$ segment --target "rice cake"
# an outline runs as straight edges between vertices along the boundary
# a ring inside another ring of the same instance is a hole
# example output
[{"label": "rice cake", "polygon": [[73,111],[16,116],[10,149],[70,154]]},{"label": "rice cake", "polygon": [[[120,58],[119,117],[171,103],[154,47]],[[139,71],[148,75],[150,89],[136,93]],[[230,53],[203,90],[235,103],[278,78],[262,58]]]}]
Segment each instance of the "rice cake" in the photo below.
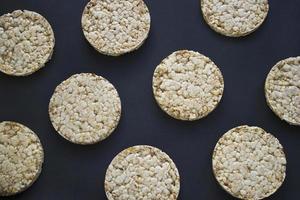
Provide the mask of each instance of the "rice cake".
[{"label": "rice cake", "polygon": [[267,102],[269,106],[278,117],[292,125],[300,125],[300,57],[293,57],[295,58],[290,58],[283,60],[279,62],[272,68],[267,77],[265,84],[265,94]]},{"label": "rice cake", "polygon": [[105,190],[108,200],[117,200],[140,199],[165,200],[176,200],[179,194],[180,186],[180,179],[178,171],[174,163],[168,155],[155,147],[143,145],[139,145],[128,148],[124,150],[115,157],[110,164],[107,170],[105,178]]},{"label": "rice cake", "polygon": [[44,66],[51,58],[55,43],[54,33],[51,26],[45,18],[39,14],[35,12],[24,10],[17,10],[10,13],[0,16],[0,71],[6,74],[14,76],[24,76],[32,74]]},{"label": "rice cake", "polygon": [[239,37],[247,35],[253,32],[260,27],[266,18],[269,10],[268,0],[255,0],[257,1],[249,0],[201,0],[201,8],[203,16],[208,25],[214,30],[219,33],[226,36],[233,37]]},{"label": "rice cake", "polygon": [[0,123],[0,196],[10,196],[24,191],[32,185],[40,175],[42,169],[42,165],[44,160],[44,155],[42,145],[37,135],[33,131],[21,124],[14,122],[5,121]]},{"label": "rice cake", "polygon": [[224,89],[224,83],[222,74],[218,67],[207,57],[197,52],[185,50],[181,50],[173,53],[162,61],[155,70],[153,77],[153,90],[154,96],[159,106],[169,115],[180,120],[197,120],[206,116],[216,108],[222,97]]},{"label": "rice cake", "polygon": [[107,138],[114,130],[117,126],[121,115],[121,102],[117,91],[111,83],[102,77],[89,73],[80,73],[72,76],[57,86],[51,99],[49,105],[49,113],[51,121],[56,131],[63,137],[71,142],[84,145],[97,143]]},{"label": "rice cake", "polygon": [[84,35],[90,44],[100,53],[111,56],[118,56],[138,49],[144,42],[148,36],[150,29],[150,14],[148,9],[143,0],[91,0],[84,9],[81,22]]},{"label": "rice cake", "polygon": [[230,130],[221,137],[214,149],[212,160],[213,171],[216,178],[219,183],[228,193],[237,198],[248,200],[256,200],[265,198],[273,194],[283,183],[286,175],[286,158],[282,147],[277,138],[258,127],[241,126]]}]

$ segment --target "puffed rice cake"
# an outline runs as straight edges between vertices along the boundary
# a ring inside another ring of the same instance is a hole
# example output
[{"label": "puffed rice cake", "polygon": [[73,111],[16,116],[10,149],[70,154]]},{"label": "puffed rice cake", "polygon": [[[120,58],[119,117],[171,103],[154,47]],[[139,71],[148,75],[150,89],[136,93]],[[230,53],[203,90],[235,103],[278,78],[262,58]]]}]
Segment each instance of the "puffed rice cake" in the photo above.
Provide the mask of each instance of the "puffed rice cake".
[{"label": "puffed rice cake", "polygon": [[159,106],[169,115],[176,119],[192,121],[200,119],[206,116],[216,108],[222,97],[224,89],[224,82],[222,74],[218,67],[207,57],[197,52],[185,50],[181,50],[173,53],[162,61],[157,67],[154,72],[153,79],[153,90],[154,96]]},{"label": "puffed rice cake", "polygon": [[24,10],[16,10],[10,13],[0,16],[0,71],[6,74],[14,76],[26,76],[31,74],[44,67],[46,62],[50,60],[52,55],[55,43],[54,33],[51,26],[45,18],[39,14],[35,12]]},{"label": "puffed rice cake", "polygon": [[231,37],[238,37],[245,36],[253,32],[259,28],[265,20],[269,11],[269,7],[268,0],[220,0],[201,0],[201,8],[203,17],[208,25],[215,31],[223,35]]},{"label": "puffed rice cake", "polygon": [[236,198],[248,200],[256,200],[265,198],[275,193],[284,181],[286,174],[286,158],[282,147],[277,138],[258,127],[244,126],[240,126],[230,130],[222,136],[216,145],[213,153],[212,160],[213,171],[216,178],[220,185],[229,193]]},{"label": "puffed rice cake", "polygon": [[5,121],[0,123],[0,196],[10,196],[24,191],[30,187],[37,179],[41,172],[44,159],[44,154],[42,145],[37,135],[33,131],[21,124],[14,122]]},{"label": "puffed rice cake", "polygon": [[151,22],[149,10],[143,0],[91,0],[86,6],[83,12],[81,22],[84,35],[90,44],[99,52],[105,55],[114,56],[118,56],[138,49],[144,42],[148,36],[150,29],[150,22]]},{"label": "puffed rice cake", "polygon": [[105,190],[108,200],[123,200],[134,199],[169,200],[176,200],[179,194],[180,186],[180,180],[179,173],[174,163],[168,155],[155,147],[143,145],[138,145],[125,149],[114,158],[108,167],[105,178]]},{"label": "puffed rice cake", "polygon": [[97,143],[107,138],[115,129],[119,123],[121,112],[121,102],[117,91],[113,85],[109,81],[102,77],[89,73],[82,73],[80,74],[75,74],[57,86],[51,99],[49,105],[49,115],[54,128],[64,138],[71,142],[84,145]]},{"label": "puffed rice cake", "polygon": [[265,94],[268,105],[279,118],[287,122],[292,125],[300,125],[300,57],[293,57],[281,61],[276,64],[271,70],[268,75],[266,79],[265,86]]}]

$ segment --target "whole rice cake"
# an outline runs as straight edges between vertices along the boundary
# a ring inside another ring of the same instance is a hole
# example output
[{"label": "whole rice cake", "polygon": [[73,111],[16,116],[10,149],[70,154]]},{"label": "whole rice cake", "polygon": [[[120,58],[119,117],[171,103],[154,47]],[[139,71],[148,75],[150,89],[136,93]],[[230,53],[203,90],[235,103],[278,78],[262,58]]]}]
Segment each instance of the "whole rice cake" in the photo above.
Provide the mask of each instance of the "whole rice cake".
[{"label": "whole rice cake", "polygon": [[169,200],[176,200],[179,194],[180,186],[180,179],[178,171],[174,163],[168,155],[155,147],[144,145],[138,145],[125,149],[114,158],[108,167],[105,178],[105,190],[108,200],[123,200],[134,199]]},{"label": "whole rice cake", "polygon": [[212,158],[212,166],[215,177],[224,190],[236,198],[248,200],[256,200],[265,198],[275,193],[284,181],[286,174],[286,158],[282,146],[277,138],[258,127],[252,126],[240,126],[230,130],[221,137],[215,146]]},{"label": "whole rice cake", "polygon": [[42,145],[37,135],[33,131],[21,124],[14,122],[9,121],[5,121],[0,123],[0,196],[9,196],[17,194],[26,190],[36,181],[40,174],[42,169],[42,165],[44,160],[44,154]]},{"label": "whole rice cake", "polygon": [[144,42],[148,36],[150,29],[150,22],[151,22],[149,10],[143,0],[91,0],[86,6],[83,12],[81,21],[83,32],[88,42],[99,52],[105,55],[114,56],[118,56],[138,49]]},{"label": "whole rice cake", "polygon": [[119,123],[121,112],[121,102],[117,91],[113,85],[109,81],[102,77],[91,73],[83,73],[79,74],[75,74],[57,86],[51,99],[49,105],[49,113],[52,124],[56,131],[63,137],[71,142],[84,145],[97,143],[107,138],[115,129]]},{"label": "whole rice cake", "polygon": [[203,16],[208,25],[214,30],[219,33],[226,36],[233,37],[239,37],[247,35],[253,32],[260,27],[265,20],[269,11],[269,7],[268,0],[201,0],[201,8]]},{"label": "whole rice cake", "polygon": [[153,77],[153,94],[160,108],[175,119],[192,121],[200,119],[206,116],[214,110],[221,100],[224,89],[224,82],[222,74],[218,67],[207,57],[195,51],[181,50],[173,53],[162,61],[155,69]]},{"label": "whole rice cake", "polygon": [[43,16],[33,11],[21,10],[16,10],[10,13],[0,16],[0,71],[6,74],[14,76],[24,76],[32,74],[44,66],[50,60],[53,53],[55,42],[54,34],[50,24],[48,22]]},{"label": "whole rice cake", "polygon": [[284,120],[290,124],[300,126],[300,57],[292,57],[283,60],[277,63],[271,70],[268,75],[266,79],[265,86],[265,94],[267,102],[269,106],[273,111],[280,119]]}]

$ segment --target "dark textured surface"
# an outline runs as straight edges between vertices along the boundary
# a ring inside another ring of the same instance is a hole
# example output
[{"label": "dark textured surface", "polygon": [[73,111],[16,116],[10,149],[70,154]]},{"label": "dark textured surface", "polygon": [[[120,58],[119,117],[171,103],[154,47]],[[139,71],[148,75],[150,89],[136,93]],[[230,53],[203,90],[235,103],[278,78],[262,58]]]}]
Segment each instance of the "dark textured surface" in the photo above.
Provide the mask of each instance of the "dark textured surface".
[{"label": "dark textured surface", "polygon": [[[215,144],[220,136],[231,128],[244,124],[259,126],[277,136],[285,149],[288,162],[286,180],[283,185],[271,199],[298,199],[300,194],[299,188],[300,174],[300,128],[291,126],[277,118],[267,106],[265,102],[263,86],[268,72],[278,60],[292,56],[300,55],[300,0],[270,1],[270,10],[268,18],[261,28],[249,36],[238,39],[227,38],[212,31],[205,23],[201,15],[198,0],[146,0],[152,16],[152,25],[150,35],[146,42],[138,51],[117,58],[104,56],[96,52],[85,40],[81,30],[80,20],[82,11],[87,1],[79,0],[0,0],[0,15],[16,9],[26,9],[38,12],[47,18],[54,30],[56,39],[55,51],[52,60],[42,69],[29,77],[17,78],[0,74],[0,121],[13,120],[25,124],[39,135],[45,150],[45,162],[41,176],[33,186],[23,193],[14,197],[0,199],[45,200],[58,200],[105,199],[103,185],[106,168],[115,155],[126,147],[138,144],[149,144],[160,148],[169,154],[179,169],[181,177],[181,191],[179,199],[186,200],[206,199],[213,200],[232,199],[219,186],[212,175],[211,164],[211,155]],[[57,134],[51,125],[48,115],[48,103],[54,89],[60,82],[78,72],[92,72],[105,77],[115,85],[121,97],[123,110],[120,123],[117,129],[107,140],[93,146],[81,146],[69,143]],[[225,92],[222,101],[217,109],[205,119],[194,122],[182,122],[171,118],[161,111],[154,101],[151,85],[153,71],[162,59],[174,51],[181,49],[188,49],[198,51],[209,57],[220,67],[225,79]]]}]

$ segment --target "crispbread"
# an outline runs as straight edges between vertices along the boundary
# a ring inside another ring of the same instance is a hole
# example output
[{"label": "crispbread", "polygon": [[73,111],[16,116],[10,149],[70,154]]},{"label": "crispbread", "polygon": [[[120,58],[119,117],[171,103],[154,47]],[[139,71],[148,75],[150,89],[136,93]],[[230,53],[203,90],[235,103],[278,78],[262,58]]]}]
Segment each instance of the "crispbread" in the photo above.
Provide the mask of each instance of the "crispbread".
[{"label": "crispbread", "polygon": [[180,186],[180,179],[178,171],[174,163],[168,155],[155,147],[143,145],[134,146],[124,150],[115,157],[110,164],[107,170],[105,178],[105,190],[108,200],[118,200],[139,199],[176,200],[179,194]]},{"label": "crispbread", "polygon": [[150,15],[147,7],[143,0],[91,0],[86,6],[83,12],[81,22],[84,35],[90,44],[99,52],[106,55],[117,56],[130,52],[139,48],[144,42],[148,36],[150,29]]},{"label": "crispbread", "polygon": [[219,33],[226,36],[233,37],[239,37],[247,35],[255,31],[263,23],[267,16],[269,8],[268,0],[261,0],[257,1],[247,0],[201,0],[201,8],[203,16],[208,25],[214,30]]},{"label": "crispbread", "polygon": [[209,58],[197,52],[185,50],[181,50],[173,53],[162,61],[155,70],[153,77],[153,90],[154,96],[158,104],[166,113],[175,118],[181,120],[188,120],[190,121],[199,119],[204,117],[214,110],[222,98],[224,87],[223,77],[220,70]]},{"label": "crispbread", "polygon": [[269,106],[278,117],[292,125],[300,125],[300,57],[293,57],[295,58],[290,58],[283,60],[279,62],[272,68],[267,77],[265,84],[265,94],[267,102]]},{"label": "crispbread", "polygon": [[25,11],[17,10],[10,13],[0,16],[0,71],[6,74],[16,76],[23,76],[30,75],[44,66],[51,58],[55,42],[53,30],[47,20],[39,14],[31,11],[23,10]]},{"label": "crispbread", "polygon": [[4,121],[0,123],[0,196],[10,196],[24,191],[32,185],[36,180],[39,176],[41,172],[44,159],[44,155],[42,146],[40,141],[36,134],[31,130],[23,125],[15,122]]},{"label": "crispbread", "polygon": [[213,171],[216,178],[219,183],[228,193],[237,198],[248,200],[256,200],[266,198],[275,192],[282,184],[285,178],[286,172],[286,158],[282,147],[277,138],[258,127],[242,126],[230,130],[221,137],[214,149],[212,160]]},{"label": "crispbread", "polygon": [[121,115],[121,102],[117,91],[111,83],[102,77],[89,73],[80,73],[72,76],[57,86],[51,99],[49,105],[49,113],[52,124],[57,132],[66,139],[74,143],[83,145],[96,143],[101,141],[108,137],[114,130],[117,126]]}]

